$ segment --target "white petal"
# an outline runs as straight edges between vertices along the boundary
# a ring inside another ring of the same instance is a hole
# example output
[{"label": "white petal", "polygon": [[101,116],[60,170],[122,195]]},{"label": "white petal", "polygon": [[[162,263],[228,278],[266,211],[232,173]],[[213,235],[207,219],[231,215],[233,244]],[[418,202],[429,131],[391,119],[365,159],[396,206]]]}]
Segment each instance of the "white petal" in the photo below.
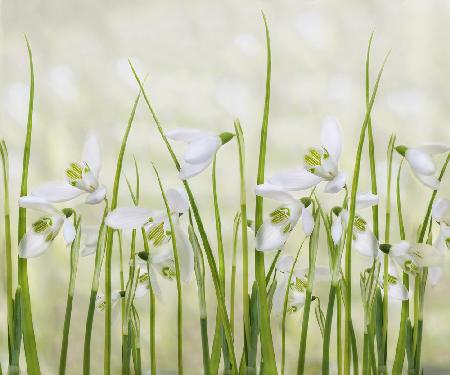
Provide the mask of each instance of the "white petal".
[{"label": "white petal", "polygon": [[313,231],[314,227],[314,219],[311,213],[307,208],[303,208],[302,211],[302,227],[304,232],[306,236],[310,236]]},{"label": "white petal", "polygon": [[416,148],[427,153],[431,155],[440,154],[450,151],[450,146],[449,144],[437,143],[427,143],[423,145]]},{"label": "white petal", "polygon": [[64,239],[67,245],[70,245],[73,241],[76,235],[76,231],[74,226],[72,222],[70,220],[66,219],[64,220],[63,229],[63,233]]},{"label": "white petal", "polygon": [[346,183],[346,176],[345,172],[340,172],[335,178],[327,183],[324,190],[327,193],[336,193],[342,190],[344,187]]},{"label": "white petal", "polygon": [[399,281],[395,284],[389,284],[388,287],[388,293],[389,297],[394,299],[401,300],[408,300],[409,298],[408,291],[403,284]]},{"label": "white petal", "polygon": [[156,297],[160,300],[162,300],[162,293],[158,280],[157,274],[153,267],[151,265],[150,267],[150,271],[149,280],[152,287],[154,293]]},{"label": "white petal", "polygon": [[440,186],[440,183],[438,179],[433,175],[428,176],[415,173],[415,176],[426,186],[434,190],[438,190]]},{"label": "white petal", "polygon": [[401,257],[406,255],[407,253],[411,248],[411,244],[407,241],[400,241],[400,242],[393,245],[389,253],[391,256],[396,257]]},{"label": "white petal", "polygon": [[421,175],[430,176],[435,172],[435,166],[433,161],[429,154],[418,149],[411,148],[406,151],[405,156],[410,165],[415,172]]},{"label": "white petal", "polygon": [[179,172],[179,177],[181,180],[185,180],[193,177],[199,174],[203,171],[211,164],[212,160],[212,158],[203,163],[195,164],[193,164],[185,163],[181,168]]},{"label": "white petal", "polygon": [[177,227],[175,229],[180,269],[180,276],[181,280],[187,283],[191,280],[193,275],[194,269],[194,255],[192,247],[189,240],[186,235],[181,229]]},{"label": "white petal", "polygon": [[420,244],[418,243],[413,245],[410,251],[415,261],[420,267],[439,266],[443,264],[444,260],[444,254],[437,249],[433,246],[426,244]]},{"label": "white petal", "polygon": [[336,163],[339,159],[341,154],[342,146],[342,138],[340,126],[336,119],[332,117],[326,117],[322,123],[321,136],[321,142],[322,146],[326,149]]},{"label": "white petal", "polygon": [[87,204],[95,205],[103,201],[106,195],[107,189],[105,185],[99,185],[95,191],[87,195],[85,202]]},{"label": "white petal", "polygon": [[284,308],[284,303],[286,295],[286,291],[288,282],[288,275],[286,275],[281,277],[276,281],[278,281],[273,297],[273,301],[272,305],[273,305],[272,311],[274,315],[278,315],[282,313]]},{"label": "white petal", "polygon": [[154,211],[145,208],[135,207],[122,207],[116,209],[109,213],[105,220],[106,225],[112,228],[117,229],[139,229],[154,215]]},{"label": "white petal", "polygon": [[333,240],[334,244],[337,245],[341,239],[342,237],[343,231],[343,227],[342,218],[339,216],[334,218],[331,228],[331,233]]},{"label": "white petal", "polygon": [[99,174],[101,167],[101,155],[100,146],[97,137],[91,132],[87,137],[84,147],[82,156],[82,160],[88,164],[94,176],[98,179]]},{"label": "white petal", "polygon": [[379,203],[379,199],[378,195],[373,194],[369,192],[358,192],[356,196],[356,206],[359,210],[360,209],[371,207],[376,205]]},{"label": "white petal", "polygon": [[209,135],[196,139],[190,143],[188,145],[183,156],[183,158],[187,163],[192,164],[199,164],[211,159],[215,154],[218,149],[221,145],[221,141],[219,137],[214,135]]},{"label": "white petal", "polygon": [[77,197],[83,193],[83,191],[77,188],[72,186],[66,182],[50,182],[31,190],[31,195],[40,197],[45,199],[50,202],[63,202],[71,200]]},{"label": "white petal", "polygon": [[290,192],[286,190],[282,187],[278,185],[274,185],[269,183],[265,183],[256,186],[255,191],[256,195],[268,198],[284,203],[297,202],[297,200]]},{"label": "white petal", "polygon": [[273,224],[269,219],[262,224],[257,233],[256,238],[256,249],[260,251],[266,251],[281,250],[285,243],[288,237],[289,233],[283,233],[283,226]]},{"label": "white petal", "polygon": [[138,283],[135,291],[135,295],[134,297],[138,299],[144,297],[149,291],[149,285],[148,281],[144,282],[140,282]]},{"label": "white petal", "polygon": [[173,253],[172,244],[170,244],[166,243],[166,244],[156,247],[158,248],[152,253],[151,254],[151,263],[156,266],[157,265],[159,266],[164,265],[168,262],[170,262],[174,260]]},{"label": "white petal", "polygon": [[290,255],[284,255],[278,260],[276,264],[276,268],[279,272],[286,273],[290,273],[292,266],[294,262],[294,257]]},{"label": "white petal", "polygon": [[308,189],[315,186],[324,179],[311,173],[305,169],[300,168],[295,170],[289,171],[284,171],[276,174],[268,180],[269,183],[283,187],[287,190],[291,190],[295,191]]},{"label": "white petal", "polygon": [[31,258],[36,257],[40,255],[47,250],[51,242],[52,241],[46,241],[47,233],[37,233],[30,229],[25,234],[19,244],[19,257],[24,258]]},{"label": "white petal", "polygon": [[367,230],[364,232],[356,232],[355,235],[356,238],[353,241],[353,247],[359,252],[363,255],[374,258],[378,255],[378,242],[371,230]]},{"label": "white petal", "polygon": [[81,255],[84,257],[94,254],[96,251],[96,245],[92,246],[93,245],[85,245],[81,252]]},{"label": "white petal", "polygon": [[442,278],[444,272],[443,267],[439,266],[435,266],[433,267],[429,267],[428,270],[428,279],[430,280],[431,284],[433,287],[437,285],[438,283]]},{"label": "white petal", "polygon": [[181,141],[190,142],[199,137],[203,136],[205,134],[199,130],[195,129],[183,128],[178,128],[180,129],[175,129],[167,132],[165,133],[166,137],[172,140],[177,141]]},{"label": "white petal", "polygon": [[166,191],[166,195],[171,212],[182,213],[186,213],[189,209],[189,202],[187,194],[184,189],[178,188],[180,189],[169,189]]},{"label": "white petal", "polygon": [[45,199],[40,197],[32,196],[24,196],[19,198],[19,207],[36,210],[39,211],[47,213],[56,214],[60,212],[49,202]]},{"label": "white petal", "polygon": [[432,216],[434,220],[438,222],[445,221],[447,220],[450,212],[450,202],[448,199],[444,198],[439,198],[433,203],[432,210]]}]

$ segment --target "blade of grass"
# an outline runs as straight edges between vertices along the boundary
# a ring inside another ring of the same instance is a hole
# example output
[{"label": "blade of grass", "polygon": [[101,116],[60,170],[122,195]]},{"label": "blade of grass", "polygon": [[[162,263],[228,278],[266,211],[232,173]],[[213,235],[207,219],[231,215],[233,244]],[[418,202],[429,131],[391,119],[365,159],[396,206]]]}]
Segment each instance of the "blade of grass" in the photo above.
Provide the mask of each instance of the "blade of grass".
[{"label": "blade of grass", "polygon": [[385,59],[378,74],[376,81],[369,103],[367,107],[365,117],[361,129],[359,141],[356,156],[355,166],[353,176],[350,202],[349,217],[347,228],[347,239],[345,257],[345,270],[346,292],[345,297],[346,301],[345,308],[344,350],[344,375],[350,375],[351,341],[351,331],[350,327],[352,318],[351,313],[351,253],[353,233],[353,226],[355,217],[356,197],[358,187],[362,150],[364,142],[367,125],[378,89],[379,83],[389,53]]},{"label": "blade of grass", "polygon": [[[264,262],[264,252],[255,251],[255,276],[259,291],[260,325],[261,335],[260,339],[262,355],[264,363],[264,367],[267,372],[271,374],[276,374],[277,370],[270,323],[270,319],[266,291],[265,269]],[[268,126],[269,122],[270,94],[271,70],[271,59],[270,36],[267,21],[264,13],[262,13],[266,35],[267,59],[267,65],[265,95],[264,114],[261,128],[260,145],[257,180],[257,184],[262,184],[264,181]],[[263,223],[263,197],[256,195],[255,218],[255,234]]]},{"label": "blade of grass", "polygon": [[[105,329],[104,352],[104,371],[105,375],[109,375],[111,370],[111,292],[111,266],[112,258],[113,236],[113,228],[107,228],[107,238],[105,254],[105,300],[106,304],[105,309]],[[132,126],[137,106],[140,100],[141,92],[139,92],[134,102],[132,110],[130,114],[125,132],[123,137],[121,146],[118,157],[114,181],[111,203],[111,211],[117,208],[118,193],[120,182],[120,177],[122,170],[123,159],[129,134]]]},{"label": "blade of grass", "polygon": [[240,221],[240,213],[238,212],[235,216],[233,226],[233,243],[232,264],[232,268],[230,284],[230,322],[231,330],[234,337],[234,330],[235,326],[234,321],[235,300],[236,278],[237,253],[238,232]]},{"label": "blade of grass", "polygon": [[[243,305],[243,315],[244,331],[246,342],[250,342],[250,324],[249,320],[250,316],[248,282],[248,234],[247,207],[245,173],[245,143],[242,128],[239,120],[235,120],[234,124],[237,142],[238,144],[239,160],[240,182],[240,206],[241,230],[242,252],[242,289],[243,297],[242,301]],[[248,358],[248,352],[245,357]]]},{"label": "blade of grass", "polygon": [[301,334],[299,352],[298,358],[297,375],[304,375],[307,336],[309,321],[310,310],[312,299],[312,289],[314,284],[315,268],[318,246],[320,227],[320,216],[318,208],[314,215],[314,229],[310,237],[309,246],[309,263],[306,294],[303,316]]},{"label": "blade of grass", "polygon": [[154,171],[156,175],[161,194],[164,201],[165,206],[170,225],[172,247],[174,256],[176,276],[177,290],[177,298],[178,312],[177,316],[178,336],[178,374],[183,375],[183,323],[182,319],[183,315],[182,302],[182,291],[180,275],[180,269],[179,260],[175,230],[170,209],[164,189],[158,172],[155,166],[153,166]]},{"label": "blade of grass", "polygon": [[[216,296],[218,302],[219,316],[224,327],[224,331],[230,355],[230,359],[232,363],[233,371],[236,371],[237,367],[233,341],[227,312],[220,286],[220,282],[217,267],[207,235],[194,197],[188,182],[184,179],[183,184],[187,193],[194,217],[198,228],[209,266],[214,285]],[[133,66],[130,61],[130,65],[136,80],[140,87],[145,101],[164,143],[178,171],[180,170],[180,164],[167,138],[164,133],[162,126],[152,106],[140,79],[137,74]]]},{"label": "blade of grass", "polygon": [[8,335],[9,356],[10,360],[9,366],[11,366],[11,358],[14,351],[14,304],[12,288],[13,281],[12,264],[11,230],[9,194],[9,167],[8,152],[5,141],[2,139],[0,142],[0,152],[2,160],[4,191],[4,226],[5,248],[6,278],[7,329]]},{"label": "blade of grass", "polygon": [[65,374],[67,357],[69,333],[70,329],[72,309],[78,265],[81,233],[81,217],[76,220],[76,216],[74,216],[76,235],[74,240],[71,245],[70,255],[70,277],[67,300],[63,331],[59,365],[59,374],[61,375]]},{"label": "blade of grass", "polygon": [[105,250],[106,237],[107,233],[106,226],[104,221],[109,211],[107,199],[105,202],[105,206],[101,223],[98,234],[95,256],[94,267],[94,271],[91,286],[91,290],[86,322],[85,336],[84,341],[83,364],[83,375],[90,375],[90,351],[93,322],[95,310],[95,306],[99,284],[100,276]]},{"label": "blade of grass", "polygon": [[[22,292],[22,320],[23,339],[28,373],[40,375],[40,368],[38,355],[36,347],[36,342],[33,324],[31,303],[28,279],[27,264],[27,259],[18,257],[18,279]],[[28,52],[30,71],[30,87],[26,137],[24,147],[22,176],[20,196],[27,196],[28,173],[31,147],[31,142],[33,119],[34,91],[34,73],[32,53],[30,44],[26,36],[25,37]],[[26,209],[21,207],[19,210],[18,233],[18,240],[19,244],[26,231]]]},{"label": "blade of grass", "polygon": [[199,309],[200,313],[200,325],[202,341],[202,349],[204,373],[205,375],[209,375],[211,373],[210,368],[210,362],[209,349],[207,325],[206,293],[205,290],[205,276],[204,261],[199,242],[192,225],[190,224],[188,229],[190,242],[193,248],[195,261],[194,266],[197,281]]}]

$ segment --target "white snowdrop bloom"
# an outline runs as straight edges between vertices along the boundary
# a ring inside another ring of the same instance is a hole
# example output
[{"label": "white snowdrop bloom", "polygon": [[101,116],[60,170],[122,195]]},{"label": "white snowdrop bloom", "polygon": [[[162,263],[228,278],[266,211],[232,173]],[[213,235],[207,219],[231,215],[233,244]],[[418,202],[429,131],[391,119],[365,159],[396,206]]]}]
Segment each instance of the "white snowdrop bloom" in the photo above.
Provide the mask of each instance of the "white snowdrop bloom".
[{"label": "white snowdrop bloom", "polygon": [[[354,224],[354,244],[358,251],[362,252],[364,255],[375,256],[377,249],[374,247],[378,246],[374,242],[375,237],[363,218],[356,214]],[[341,239],[347,224],[349,215],[348,211],[340,207],[335,207],[332,211],[334,215],[331,228],[331,232],[334,244],[337,245]],[[368,208],[378,204],[379,200],[378,196],[368,192],[358,192],[356,196],[356,208],[361,209]]]},{"label": "white snowdrop bloom", "polygon": [[403,156],[404,156],[411,168],[415,176],[426,186],[438,191],[440,183],[435,175],[436,169],[432,156],[437,154],[441,154],[450,151],[450,145],[437,143],[431,143],[429,144],[425,144],[419,147],[411,148],[402,145],[396,147],[397,152]]},{"label": "white snowdrop bloom", "polygon": [[50,182],[42,185],[32,190],[31,195],[43,198],[50,202],[63,202],[71,200],[83,194],[87,194],[85,202],[88,204],[95,204],[100,203],[105,197],[107,188],[99,183],[99,176],[101,168],[101,158],[100,147],[97,139],[92,133],[87,137],[81,161],[72,162],[66,170],[66,182]]},{"label": "white snowdrop bloom", "polygon": [[194,129],[184,128],[186,129],[178,129],[166,132],[166,137],[172,140],[185,142],[187,146],[183,155],[184,164],[182,164],[179,174],[180,179],[185,180],[197,175],[206,169],[212,162],[216,153],[220,147],[228,142],[233,138],[234,134],[226,132],[218,135]]},{"label": "white snowdrop bloom", "polygon": [[[303,307],[306,297],[306,291],[308,284],[308,268],[295,268],[293,271],[290,284],[288,286],[290,272],[293,266],[294,260],[293,256],[287,255],[280,258],[276,264],[276,268],[280,275],[273,297],[273,312],[276,316],[283,312],[286,293],[287,288],[289,288],[287,306],[287,312],[294,313]],[[321,266],[316,266],[315,271],[315,281],[329,281],[331,278],[329,268]]]},{"label": "white snowdrop bloom", "polygon": [[[148,241],[151,246],[150,263],[164,276],[169,279],[175,276],[175,264],[171,241],[172,237],[169,218],[168,217],[166,211],[152,210],[140,207],[122,207],[114,210],[106,217],[105,221],[106,225],[115,229],[137,229],[144,228],[146,232]],[[179,217],[190,209],[187,195],[183,189],[167,189],[166,194],[171,215],[175,230],[175,235],[180,265],[180,276],[183,281],[187,282],[191,280],[194,269],[194,263],[193,250],[189,241],[185,233],[181,228],[179,222]]]},{"label": "white snowdrop bloom", "polygon": [[73,224],[69,219],[73,211],[69,209],[58,210],[53,204],[42,198],[33,196],[24,196],[19,198],[19,206],[24,208],[36,210],[46,214],[33,223],[21,240],[19,244],[19,257],[24,258],[31,258],[39,256],[46,251],[62,229],[65,242],[68,246],[73,242],[76,232]]},{"label": "white snowdrop bloom", "polygon": [[297,224],[301,216],[302,218],[302,227],[305,234],[310,235],[314,228],[314,220],[310,210],[311,202],[310,198],[297,199],[288,191],[279,186],[266,183],[257,186],[255,190],[256,195],[272,199],[283,203],[270,213],[268,218],[266,219],[258,230],[256,236],[256,249],[260,251],[270,251],[282,249],[290,234]]},{"label": "white snowdrop bloom", "polygon": [[294,170],[281,172],[269,179],[269,183],[280,186],[288,190],[296,191],[300,190],[304,190],[315,186],[321,182],[326,180],[325,192],[330,193],[337,193],[346,185],[346,173],[338,171],[338,164],[342,149],[342,137],[340,127],[336,119],[327,116],[322,125],[321,136],[321,146],[310,148],[304,157],[304,166]]},{"label": "white snowdrop bloom", "polygon": [[[99,292],[96,297],[95,305],[96,309],[100,311],[104,311],[106,307],[106,299],[104,294]],[[123,291],[116,290],[111,293],[111,303],[112,307],[116,306],[118,301],[125,296],[125,292]]]},{"label": "white snowdrop bloom", "polygon": [[[389,263],[388,270],[387,282],[388,288],[388,295],[390,298],[403,301],[409,299],[409,295],[408,291],[401,281],[396,264],[394,262],[390,256],[388,259]],[[380,260],[381,264],[379,278],[379,285],[383,293],[384,281],[384,275],[383,271],[384,257],[381,257]]]},{"label": "white snowdrop bloom", "polygon": [[[447,253],[447,251],[450,247],[450,201],[445,198],[437,198],[432,207],[432,216],[435,221],[440,225],[439,233],[434,244],[434,246],[439,253],[444,257]],[[435,286],[441,279],[444,273],[444,261],[442,264],[434,266],[429,266],[428,277],[432,285]]]}]

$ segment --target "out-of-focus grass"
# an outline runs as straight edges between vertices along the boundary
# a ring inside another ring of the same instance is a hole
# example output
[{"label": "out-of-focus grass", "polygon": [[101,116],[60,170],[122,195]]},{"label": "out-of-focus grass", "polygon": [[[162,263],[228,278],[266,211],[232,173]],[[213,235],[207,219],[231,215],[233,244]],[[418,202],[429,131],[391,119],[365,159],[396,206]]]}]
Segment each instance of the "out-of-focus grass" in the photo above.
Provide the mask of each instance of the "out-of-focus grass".
[{"label": "out-of-focus grass", "polygon": [[[345,137],[343,167],[351,175],[356,145],[356,136],[364,114],[364,54],[370,33],[375,30],[372,66],[378,66],[387,49],[393,48],[374,109],[373,120],[377,160],[383,161],[389,135],[396,132],[399,142],[414,145],[426,141],[449,141],[449,128],[450,58],[448,23],[450,8],[445,1],[349,1],[344,4],[331,1],[228,1],[217,3],[200,0],[193,2],[157,0],[115,3],[103,1],[6,1],[1,2],[0,134],[9,143],[12,205],[18,197],[22,144],[26,127],[28,70],[23,33],[27,33],[33,46],[36,75],[36,99],[29,186],[62,178],[66,163],[79,159],[86,131],[94,129],[102,142],[104,159],[103,180],[111,189],[116,155],[137,88],[126,61],[129,56],[142,75],[150,73],[146,85],[165,128],[194,127],[216,131],[233,130],[233,117],[240,116],[246,139],[249,198],[256,181],[256,157],[263,106],[265,65],[264,32],[259,9],[265,9],[271,29],[273,62],[272,97],[267,163],[268,172],[298,164],[305,147],[318,142],[320,121],[327,113],[336,116],[341,122]],[[55,373],[57,365],[69,271],[69,253],[59,241],[45,255],[29,262],[30,284],[36,333],[43,373]],[[133,152],[142,167],[142,205],[163,208],[150,163],[155,161],[167,186],[179,184],[173,167],[145,108],[140,105],[127,149],[124,172],[133,177]],[[439,285],[428,291],[423,349],[425,368],[450,369],[447,344],[450,335],[448,287],[449,275]],[[231,271],[231,233],[234,214],[239,208],[239,178],[237,148],[232,142],[220,151],[217,164],[227,265]],[[79,374],[93,258],[81,258],[79,268],[68,356],[68,373]],[[157,354],[161,369],[176,370],[176,284],[164,283],[165,297],[157,309]],[[188,374],[200,373],[201,355],[195,282],[185,289],[185,367]],[[430,194],[404,169],[404,212],[407,234],[413,235]],[[213,223],[210,170],[191,182],[206,222]],[[92,352],[94,374],[101,372],[103,357],[103,315],[98,313],[95,319]],[[296,362],[300,321],[298,315],[288,318],[287,374]],[[315,322],[310,321],[315,333],[309,336],[307,366],[311,373],[319,372],[321,338]],[[148,367],[148,303],[140,300],[138,307],[141,313],[144,367]],[[1,303],[0,324],[0,359],[4,365],[7,356],[4,307]],[[102,213],[101,207],[81,207],[85,223],[98,224]],[[114,324],[113,364],[116,372],[120,363],[120,323]],[[362,165],[361,189],[369,190],[369,166],[366,158]],[[355,319],[361,319],[362,310],[358,287],[354,284]],[[379,189],[383,194],[386,165],[380,162],[378,170]],[[396,327],[401,305],[392,305],[390,323]],[[294,252],[301,237],[298,232],[289,242],[286,251]],[[215,308],[210,288],[209,321],[213,325]],[[119,204],[131,204],[124,183]],[[275,341],[280,346],[279,320],[273,320]],[[119,285],[117,262],[119,255],[115,252],[115,286]],[[325,300],[328,292],[325,287],[314,292]],[[317,263],[327,264],[323,246]],[[444,182],[441,194],[450,194],[449,183]],[[214,245],[214,225],[209,225],[208,230]],[[241,268],[238,264],[236,285],[240,285]],[[357,335],[362,333],[362,321],[356,323]],[[396,328],[391,337],[391,345],[395,345]],[[331,208],[334,199],[324,195]],[[249,213],[253,210],[253,199],[249,200]],[[4,297],[4,278],[0,297]],[[237,303],[236,319],[241,315]],[[236,301],[242,300],[237,289]],[[4,267],[4,251],[0,258]]]}]

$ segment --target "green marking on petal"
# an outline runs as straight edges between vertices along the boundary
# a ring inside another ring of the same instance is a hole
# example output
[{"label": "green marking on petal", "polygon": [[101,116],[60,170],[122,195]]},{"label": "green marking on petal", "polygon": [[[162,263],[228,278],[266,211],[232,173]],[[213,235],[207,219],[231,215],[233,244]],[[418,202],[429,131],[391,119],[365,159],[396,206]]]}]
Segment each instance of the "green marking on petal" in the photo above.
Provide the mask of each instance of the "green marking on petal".
[{"label": "green marking on petal", "polygon": [[318,150],[315,148],[310,148],[304,157],[304,162],[308,167],[313,168],[321,165],[322,163],[322,153]]},{"label": "green marking on petal", "polygon": [[53,222],[51,218],[49,217],[43,217],[32,224],[33,230],[37,233],[41,233],[50,228],[53,224]]},{"label": "green marking on petal", "polygon": [[405,270],[407,272],[415,274],[418,272],[418,266],[411,260],[406,260],[403,265],[403,267]]},{"label": "green marking on petal", "polygon": [[281,207],[270,213],[270,215],[272,223],[277,224],[283,223],[289,219],[291,213],[289,208],[285,207]]},{"label": "green marking on petal", "polygon": [[387,280],[390,285],[396,285],[398,282],[398,278],[395,276],[389,274],[387,277]]},{"label": "green marking on petal", "polygon": [[362,232],[366,231],[367,227],[367,223],[362,217],[358,216],[356,216],[354,220],[354,226],[357,230]]},{"label": "green marking on petal", "polygon": [[163,276],[170,280],[172,280],[176,275],[174,267],[166,266],[162,268],[162,272]]},{"label": "green marking on petal", "polygon": [[165,240],[166,236],[164,229],[164,222],[160,222],[160,223],[151,228],[148,234],[148,239],[154,243],[152,244],[156,247],[160,245]]}]

